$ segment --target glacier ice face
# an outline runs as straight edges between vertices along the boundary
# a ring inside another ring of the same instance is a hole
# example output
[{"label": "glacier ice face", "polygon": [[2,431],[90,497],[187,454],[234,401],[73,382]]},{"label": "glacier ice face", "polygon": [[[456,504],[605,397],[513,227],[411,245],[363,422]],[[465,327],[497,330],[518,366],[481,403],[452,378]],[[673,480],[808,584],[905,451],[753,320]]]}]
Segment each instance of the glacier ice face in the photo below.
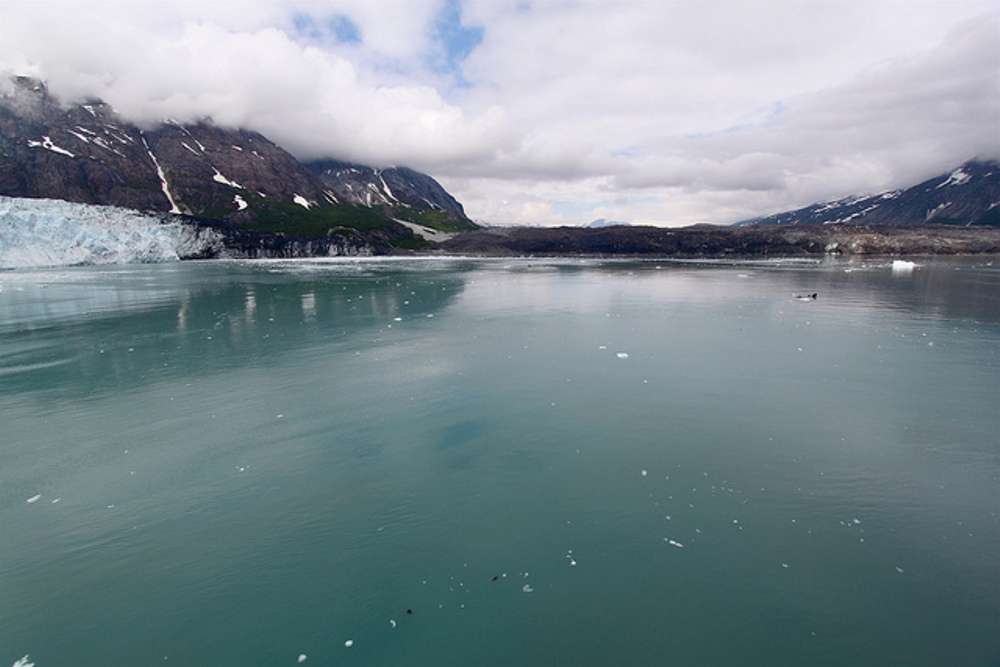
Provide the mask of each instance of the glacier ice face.
[{"label": "glacier ice face", "polygon": [[222,251],[223,239],[219,232],[180,221],[168,220],[117,207],[78,204],[54,200],[0,197],[0,269],[91,264],[145,263],[176,261],[184,257],[203,256],[211,251]]}]

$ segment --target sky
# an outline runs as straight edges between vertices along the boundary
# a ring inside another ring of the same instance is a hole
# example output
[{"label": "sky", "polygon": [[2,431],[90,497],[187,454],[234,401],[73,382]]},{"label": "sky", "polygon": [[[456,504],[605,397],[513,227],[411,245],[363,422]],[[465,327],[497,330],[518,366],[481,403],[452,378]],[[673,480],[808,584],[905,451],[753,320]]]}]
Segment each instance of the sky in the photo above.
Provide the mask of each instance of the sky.
[{"label": "sky", "polygon": [[490,224],[577,225],[598,218],[672,227],[702,222],[726,223],[838,197],[905,186],[951,169],[969,158],[1000,158],[1000,0],[740,0],[708,2],[648,0],[4,0],[0,28],[0,71],[38,76],[66,101],[99,96],[135,122],[148,125],[168,117],[184,121],[203,120],[260,131],[301,158],[334,157],[378,166],[405,165],[430,173],[455,195],[473,218]]}]

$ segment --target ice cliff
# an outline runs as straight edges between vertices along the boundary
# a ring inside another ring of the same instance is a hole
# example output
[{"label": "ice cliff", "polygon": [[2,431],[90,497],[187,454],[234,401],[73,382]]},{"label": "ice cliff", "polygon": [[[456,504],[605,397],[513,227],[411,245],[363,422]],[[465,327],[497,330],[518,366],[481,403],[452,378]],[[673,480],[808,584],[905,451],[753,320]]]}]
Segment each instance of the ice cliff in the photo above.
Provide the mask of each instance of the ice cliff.
[{"label": "ice cliff", "polygon": [[0,267],[5,269],[44,266],[176,261],[182,258],[215,255],[222,249],[223,236],[213,229],[191,225],[182,221],[140,213],[123,208],[70,203],[56,200],[0,197]]}]

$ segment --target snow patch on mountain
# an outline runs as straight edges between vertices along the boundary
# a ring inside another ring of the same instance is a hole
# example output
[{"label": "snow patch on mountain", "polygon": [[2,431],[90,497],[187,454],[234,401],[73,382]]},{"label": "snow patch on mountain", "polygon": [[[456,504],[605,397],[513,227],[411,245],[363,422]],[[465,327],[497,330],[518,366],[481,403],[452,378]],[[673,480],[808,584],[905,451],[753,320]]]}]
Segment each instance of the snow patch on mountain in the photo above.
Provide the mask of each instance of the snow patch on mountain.
[{"label": "snow patch on mountain", "polygon": [[213,181],[237,189],[243,189],[243,186],[236,182],[226,177],[222,174],[217,169],[213,167],[214,173],[213,177]]},{"label": "snow patch on mountain", "polygon": [[938,189],[943,187],[958,186],[963,185],[969,182],[973,176],[961,167],[952,172],[948,177],[948,178],[935,187]]},{"label": "snow patch on mountain", "polygon": [[32,140],[28,140],[27,145],[33,148],[43,148],[52,152],[72,158],[75,158],[75,154],[54,144],[49,135],[43,135],[40,141]]}]

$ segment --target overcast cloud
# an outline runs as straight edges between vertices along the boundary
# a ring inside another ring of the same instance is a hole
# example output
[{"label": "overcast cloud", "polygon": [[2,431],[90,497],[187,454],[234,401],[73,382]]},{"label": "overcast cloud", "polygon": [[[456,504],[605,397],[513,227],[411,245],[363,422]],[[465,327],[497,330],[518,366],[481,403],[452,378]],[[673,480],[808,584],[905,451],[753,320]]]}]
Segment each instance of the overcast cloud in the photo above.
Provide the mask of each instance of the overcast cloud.
[{"label": "overcast cloud", "polygon": [[745,1],[715,2],[556,0],[255,0],[106,0],[5,0],[0,11],[0,70],[41,76],[65,99],[100,96],[137,122],[212,117],[217,123],[257,129],[303,158],[332,156],[379,165],[405,164],[433,173],[465,203],[470,216],[493,223],[573,224],[599,217],[667,225],[730,221],[838,196],[905,185],[951,168],[973,156],[1000,158],[1000,0]]}]

